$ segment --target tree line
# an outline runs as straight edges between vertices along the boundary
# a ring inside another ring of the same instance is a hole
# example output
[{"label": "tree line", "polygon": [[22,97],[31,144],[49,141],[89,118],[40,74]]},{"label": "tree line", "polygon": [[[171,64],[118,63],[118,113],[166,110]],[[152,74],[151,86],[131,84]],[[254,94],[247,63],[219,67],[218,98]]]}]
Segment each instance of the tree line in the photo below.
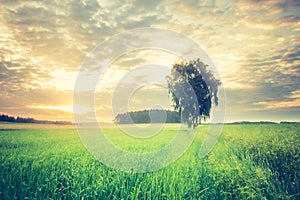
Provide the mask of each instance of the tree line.
[{"label": "tree line", "polygon": [[5,122],[22,123],[30,123],[47,124],[56,124],[67,125],[71,125],[72,123],[68,121],[57,121],[41,120],[37,120],[33,118],[25,117],[21,117],[17,116],[17,117],[1,114],[0,117],[0,121]]},{"label": "tree line", "polygon": [[118,114],[113,121],[118,124],[123,124],[142,123],[179,123],[181,122],[181,118],[180,113],[176,111],[164,110],[144,110],[142,111],[137,111],[129,112],[121,114]]},{"label": "tree line", "polygon": [[242,125],[253,124],[278,124],[276,122],[268,121],[259,121],[255,122],[249,121],[242,121],[238,122],[226,123],[227,124],[237,125],[244,124]]}]

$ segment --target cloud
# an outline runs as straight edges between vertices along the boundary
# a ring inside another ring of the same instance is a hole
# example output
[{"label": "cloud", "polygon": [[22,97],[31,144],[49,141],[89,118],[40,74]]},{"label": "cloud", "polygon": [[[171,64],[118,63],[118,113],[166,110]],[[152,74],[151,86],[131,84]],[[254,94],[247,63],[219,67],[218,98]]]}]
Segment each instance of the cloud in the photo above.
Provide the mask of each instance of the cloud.
[{"label": "cloud", "polygon": [[[206,0],[201,1],[191,0],[184,1],[174,0],[158,0],[150,1],[146,0],[104,1],[91,0],[41,1],[25,1],[11,0],[1,2],[0,43],[0,75],[1,111],[13,114],[20,114],[45,117],[59,115],[72,118],[69,113],[61,109],[71,105],[72,97],[71,89],[78,70],[89,52],[97,45],[116,34],[130,29],[144,27],[157,27],[166,28],[183,33],[203,46],[216,64],[228,93],[228,104],[231,113],[237,113],[239,109],[248,112],[271,110],[298,109],[300,64],[299,55],[300,40],[299,33],[300,29],[299,0],[274,0],[270,1],[250,0],[216,0],[212,1]],[[126,54],[113,62],[104,80],[106,89],[102,95],[113,91],[114,85],[126,73],[143,64],[154,63],[170,66],[178,58],[166,52],[139,51]],[[109,116],[109,96],[100,98],[98,108],[101,108],[103,116]],[[118,52],[120,45],[116,44],[111,50]],[[129,38],[124,42],[137,42],[136,38]],[[98,73],[98,68],[93,68],[90,73]],[[136,77],[137,81],[141,81],[143,77]],[[140,98],[147,96],[141,93]],[[103,49],[104,54],[108,49]]]},{"label": "cloud", "polygon": [[299,5],[299,1],[298,3],[297,0],[285,0],[287,1],[279,0],[266,1],[260,0],[243,0],[236,3],[236,9],[243,14],[243,13],[249,16],[255,13],[259,15],[263,14],[271,16],[272,15],[278,14],[292,10],[298,9]]},{"label": "cloud", "polygon": [[278,22],[277,25],[278,27],[282,27],[290,29],[293,31],[300,31],[300,17],[298,16],[293,15],[289,15],[287,16],[281,17]]},{"label": "cloud", "polygon": [[292,48],[288,49],[275,50],[270,53],[268,57],[257,54],[249,54],[242,60],[238,62],[240,68],[234,78],[230,79],[230,83],[235,82],[237,86],[242,85],[249,85],[252,87],[237,87],[230,90],[227,89],[227,96],[232,100],[228,102],[229,106],[236,106],[236,102],[240,102],[243,108],[242,110],[263,110],[289,108],[299,109],[299,95],[297,96],[299,89],[299,85],[297,84],[300,80],[300,73],[299,68],[300,64],[299,59],[299,48]]},{"label": "cloud", "polygon": [[63,2],[62,5],[55,2],[40,2],[26,3],[11,5],[7,8],[8,13],[5,17],[6,26],[11,30],[15,39],[24,46],[30,48],[32,54],[36,56],[40,56],[42,51],[44,56],[59,63],[62,67],[67,68],[72,70],[77,69],[88,51],[95,45],[117,32],[116,29],[129,29],[144,26],[149,26],[153,21],[157,20],[159,15],[149,12],[145,13],[144,9],[137,9],[130,4],[120,4],[110,7],[101,6],[97,1],[88,1],[84,3],[81,1],[75,1]]},{"label": "cloud", "polygon": [[162,1],[163,0],[154,0],[150,1],[146,0],[135,0],[134,2],[139,8],[139,6],[143,7],[148,10],[151,9],[153,9],[157,7]]},{"label": "cloud", "polygon": [[246,20],[248,19],[243,19],[239,21],[240,24],[246,26],[250,28],[256,29],[269,30],[274,30],[276,27],[274,23],[272,23],[272,21],[267,22],[265,21],[253,21],[252,19]]}]

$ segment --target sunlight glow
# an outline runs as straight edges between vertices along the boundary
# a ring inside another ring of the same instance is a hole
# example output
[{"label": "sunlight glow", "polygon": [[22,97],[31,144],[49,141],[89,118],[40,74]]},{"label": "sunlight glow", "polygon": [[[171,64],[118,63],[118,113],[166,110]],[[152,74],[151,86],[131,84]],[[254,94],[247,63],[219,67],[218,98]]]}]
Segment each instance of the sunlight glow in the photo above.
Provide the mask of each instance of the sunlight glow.
[{"label": "sunlight glow", "polygon": [[57,70],[52,72],[49,74],[53,77],[52,80],[48,81],[49,82],[42,83],[42,86],[49,87],[53,87],[57,89],[58,90],[73,90],[78,72],[76,71],[71,71],[71,72],[63,70]]},{"label": "sunlight glow", "polygon": [[[38,105],[34,106],[28,106],[26,107],[38,109],[55,110],[67,112],[72,113],[74,112],[73,107],[74,106],[62,105]],[[77,109],[76,109],[78,114],[84,114],[89,112],[92,110],[88,107],[82,106],[78,107],[77,105]]]}]

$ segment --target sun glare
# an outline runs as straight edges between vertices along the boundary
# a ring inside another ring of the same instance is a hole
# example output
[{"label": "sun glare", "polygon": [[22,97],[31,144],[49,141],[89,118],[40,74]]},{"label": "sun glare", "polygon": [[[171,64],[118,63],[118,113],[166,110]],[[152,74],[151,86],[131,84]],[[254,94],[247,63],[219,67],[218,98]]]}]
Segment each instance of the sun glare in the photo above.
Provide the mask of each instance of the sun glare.
[{"label": "sun glare", "polygon": [[69,105],[71,106],[65,105],[37,105],[35,106],[27,106],[30,108],[52,110],[62,111],[72,113],[76,112],[76,113],[80,114],[84,114],[90,112],[91,112],[91,108],[84,106],[76,106],[76,109],[73,109],[73,106]]},{"label": "sun glare", "polygon": [[58,90],[73,90],[78,72],[76,71],[69,71],[61,70],[57,70],[50,73],[50,74],[53,78],[49,81],[41,84],[44,86],[47,87],[53,87],[57,89]]}]

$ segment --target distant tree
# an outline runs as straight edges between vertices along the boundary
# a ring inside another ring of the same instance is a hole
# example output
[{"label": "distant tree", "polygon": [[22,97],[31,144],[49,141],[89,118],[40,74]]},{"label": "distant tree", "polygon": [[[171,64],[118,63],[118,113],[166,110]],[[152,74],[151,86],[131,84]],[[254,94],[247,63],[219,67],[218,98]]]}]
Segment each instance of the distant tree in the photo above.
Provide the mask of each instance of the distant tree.
[{"label": "distant tree", "polygon": [[[178,110],[181,114],[181,118],[182,122],[187,123],[189,127],[197,127],[201,120],[205,119],[210,117],[210,111],[213,104],[218,106],[218,99],[217,95],[218,91],[218,86],[222,83],[214,77],[211,71],[209,71],[208,66],[203,63],[200,59],[196,59],[188,62],[183,62],[175,63],[172,67],[171,74],[167,78],[168,86],[174,106],[175,110]],[[193,92],[191,91],[192,89],[195,95],[189,95],[189,92]]]}]

